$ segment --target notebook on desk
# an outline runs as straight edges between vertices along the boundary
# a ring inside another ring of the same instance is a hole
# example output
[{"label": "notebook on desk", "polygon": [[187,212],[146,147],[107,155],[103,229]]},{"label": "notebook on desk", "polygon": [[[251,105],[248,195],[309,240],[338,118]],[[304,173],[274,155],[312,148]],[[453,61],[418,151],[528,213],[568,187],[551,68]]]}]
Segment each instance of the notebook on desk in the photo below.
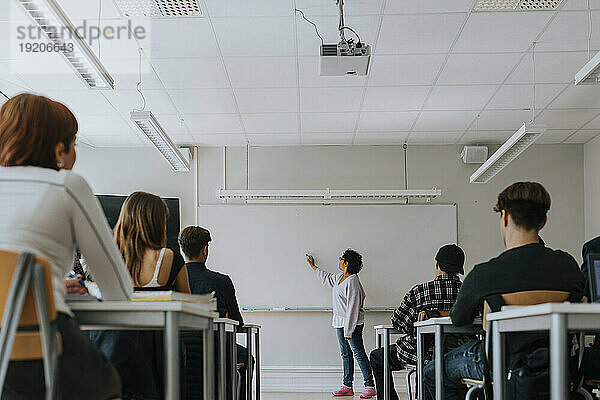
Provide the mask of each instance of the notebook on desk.
[{"label": "notebook on desk", "polygon": [[600,253],[593,253],[588,255],[588,273],[590,292],[590,302],[595,303],[600,303]]},{"label": "notebook on desk", "polygon": [[132,301],[178,301],[194,303],[215,305],[214,306],[216,310],[216,300],[214,296],[214,292],[212,293],[200,295],[196,294],[190,294],[173,291],[135,291],[132,296]]}]

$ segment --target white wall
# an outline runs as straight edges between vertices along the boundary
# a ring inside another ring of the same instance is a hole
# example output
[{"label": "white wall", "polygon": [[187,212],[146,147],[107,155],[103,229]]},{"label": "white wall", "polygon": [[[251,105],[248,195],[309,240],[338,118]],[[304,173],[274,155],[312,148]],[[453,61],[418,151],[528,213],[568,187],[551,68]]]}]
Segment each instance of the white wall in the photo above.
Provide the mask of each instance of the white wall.
[{"label": "white wall", "polygon": [[600,136],[584,145],[584,169],[585,191],[585,239],[589,240],[600,235],[600,145]]},{"label": "white wall", "polygon": [[[541,234],[549,246],[566,250],[579,259],[584,238],[584,200],[583,145],[539,145],[531,148],[486,185],[469,185],[468,178],[477,166],[462,164],[459,157],[460,146],[417,146],[408,148],[408,188],[440,188],[444,195],[435,201],[443,203],[457,203],[459,211],[459,243],[467,253],[466,269],[470,270],[474,264],[498,255],[503,250],[498,229],[498,217],[491,209],[500,190],[517,180],[535,180],[543,183],[553,197],[549,223]],[[250,188],[284,188],[387,189],[403,187],[403,152],[400,146],[320,146],[316,147],[270,147],[250,149]],[[295,378],[318,375],[325,370],[337,371],[340,367],[337,344],[328,313],[255,313],[244,315],[247,320],[262,324],[262,364],[270,368],[263,382],[270,388],[277,388]],[[96,192],[125,193],[140,189],[164,195],[181,197],[183,226],[193,223],[193,179],[191,174],[174,173],[153,149],[87,149],[80,152],[77,170],[87,178]],[[199,152],[199,203],[216,205],[215,190],[223,186],[222,148],[202,148]],[[229,148],[227,156],[227,184],[230,189],[246,187],[246,152],[244,148]],[[365,340],[368,351],[374,347],[372,325],[389,322],[389,315],[382,313],[367,314]],[[600,145],[586,147],[586,154],[594,152],[597,163]],[[211,265],[209,259],[208,265],[227,274],[228,265]],[[294,279],[294,276],[281,276],[266,284],[277,284],[276,279]],[[399,302],[404,293],[397,293]],[[299,368],[296,375],[289,372]],[[331,269],[336,266],[322,266]]]}]

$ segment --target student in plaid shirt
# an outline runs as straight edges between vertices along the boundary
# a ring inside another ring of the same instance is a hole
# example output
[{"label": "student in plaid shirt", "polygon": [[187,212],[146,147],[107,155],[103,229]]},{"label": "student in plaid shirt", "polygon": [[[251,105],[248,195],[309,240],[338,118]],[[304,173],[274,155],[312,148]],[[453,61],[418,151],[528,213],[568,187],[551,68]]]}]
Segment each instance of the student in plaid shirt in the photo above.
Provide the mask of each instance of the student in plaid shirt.
[{"label": "student in plaid shirt", "polygon": [[[463,266],[465,256],[461,248],[454,244],[441,247],[436,255],[435,280],[414,286],[405,296],[402,302],[394,312],[391,321],[395,329],[407,335],[400,338],[397,343],[390,346],[389,357],[389,364],[392,371],[401,370],[405,364],[416,364],[417,360],[416,339],[416,330],[413,325],[417,320],[420,311],[437,311],[450,310],[456,300],[461,284],[458,274],[464,274]],[[384,372],[383,367],[383,348],[371,351],[370,360],[375,377],[377,391],[383,393]],[[394,389],[393,379],[390,372],[389,379],[391,400],[397,400],[398,396]],[[425,351],[425,364],[432,358],[432,346]]]}]

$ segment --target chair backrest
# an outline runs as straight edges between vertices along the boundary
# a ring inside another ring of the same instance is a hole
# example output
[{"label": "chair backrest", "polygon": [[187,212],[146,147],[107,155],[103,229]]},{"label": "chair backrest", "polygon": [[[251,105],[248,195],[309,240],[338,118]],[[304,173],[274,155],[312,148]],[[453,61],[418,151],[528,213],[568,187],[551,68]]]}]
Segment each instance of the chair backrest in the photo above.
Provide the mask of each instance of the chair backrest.
[{"label": "chair backrest", "polygon": [[[519,306],[534,305],[548,303],[561,303],[566,301],[569,297],[570,293],[565,291],[547,290],[532,290],[530,291],[524,291],[502,294],[501,296],[505,304],[511,306]],[[487,329],[487,314],[490,308],[486,299],[484,303],[483,318],[483,325],[484,329]]]},{"label": "chair backrest", "polygon": [[[427,320],[429,318],[426,311],[420,311],[418,315],[418,320],[419,322]],[[439,313],[441,317],[448,317],[449,315],[449,310],[438,310],[437,312]]]},{"label": "chair backrest", "polygon": [[[0,250],[0,322],[6,304],[10,287],[20,254],[15,252]],[[49,318],[51,322],[56,320],[56,309],[52,282],[50,262],[42,257],[36,257],[35,262],[43,267],[44,273],[44,278],[46,286],[47,302],[49,310]],[[19,326],[34,326],[38,325],[38,320],[35,303],[34,292],[31,283],[25,299],[22,313],[19,322]]]}]

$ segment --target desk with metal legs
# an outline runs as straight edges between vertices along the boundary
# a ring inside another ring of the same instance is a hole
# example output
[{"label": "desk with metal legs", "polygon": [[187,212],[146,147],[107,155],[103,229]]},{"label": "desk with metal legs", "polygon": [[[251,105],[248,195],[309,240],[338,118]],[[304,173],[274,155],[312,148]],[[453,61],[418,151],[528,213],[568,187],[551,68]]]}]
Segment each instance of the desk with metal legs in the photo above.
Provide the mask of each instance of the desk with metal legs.
[{"label": "desk with metal legs", "polygon": [[513,332],[550,331],[550,386],[551,400],[562,400],[568,398],[568,362],[567,345],[569,332],[600,332],[600,304],[552,303],[529,306],[508,307],[499,312],[487,314],[487,320],[492,323],[493,360],[493,384],[494,398],[503,399],[505,384],[504,361],[504,334]]},{"label": "desk with metal legs", "polygon": [[80,302],[68,302],[82,329],[113,330],[164,330],[165,386],[165,400],[180,400],[180,356],[179,335],[180,329],[203,331],[204,349],[203,361],[204,365],[204,399],[212,399],[214,383],[212,373],[214,366],[213,335],[213,320],[219,316],[208,305],[170,301],[139,302],[113,301],[94,302],[90,301]]},{"label": "desk with metal legs", "polygon": [[383,339],[383,357],[384,381],[383,400],[389,400],[391,395],[389,385],[390,387],[389,378],[390,370],[389,359],[389,355],[390,335],[395,334],[406,335],[395,329],[392,325],[378,325],[374,327],[376,334],[376,348],[382,348],[382,337]]},{"label": "desk with metal legs", "polygon": [[445,317],[441,318],[433,318],[413,324],[417,329],[417,371],[418,393],[419,399],[423,399],[424,388],[423,385],[423,356],[423,335],[428,334],[434,334],[435,345],[434,349],[436,400],[443,400],[444,354],[444,335],[453,333],[462,334],[472,334],[481,332],[482,329],[481,320],[475,321],[472,325],[468,325],[459,327],[453,325],[450,317]]},{"label": "desk with metal legs", "polygon": [[260,333],[261,325],[245,323],[243,327],[241,328],[239,333],[245,334],[248,355],[247,366],[247,376],[246,374],[247,384],[246,386],[247,394],[246,400],[252,400],[253,387],[252,382],[253,374],[252,376],[253,367],[252,363],[253,355],[253,347],[255,352],[254,357],[255,360],[254,365],[255,374],[256,396],[255,400],[260,400],[261,394],[260,365]]},{"label": "desk with metal legs", "polygon": [[231,390],[232,396],[231,400],[236,400],[237,396],[236,380],[237,368],[237,358],[236,335],[239,322],[237,321],[225,318],[219,318],[214,320],[214,329],[218,334],[218,374],[219,400],[227,400],[227,344],[229,335],[229,341],[231,356],[230,370],[231,376]]}]

